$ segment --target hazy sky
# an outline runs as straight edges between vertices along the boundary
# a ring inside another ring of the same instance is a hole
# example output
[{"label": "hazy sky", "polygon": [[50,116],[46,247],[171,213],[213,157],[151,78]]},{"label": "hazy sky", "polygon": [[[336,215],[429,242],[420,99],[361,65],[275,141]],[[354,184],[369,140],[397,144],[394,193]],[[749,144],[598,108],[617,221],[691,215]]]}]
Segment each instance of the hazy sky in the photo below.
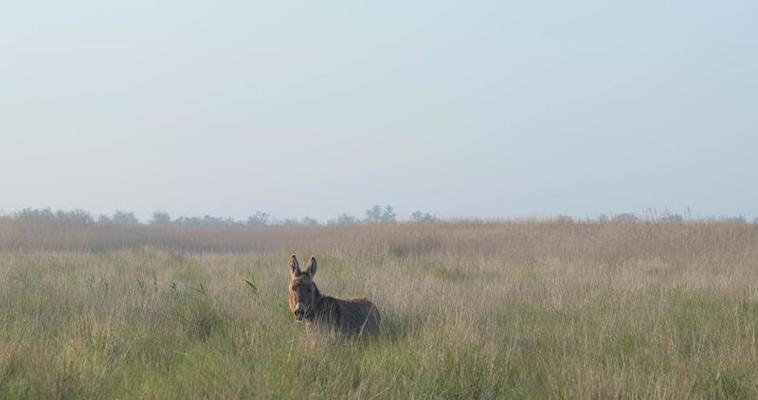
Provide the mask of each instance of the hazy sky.
[{"label": "hazy sky", "polygon": [[576,216],[667,208],[680,213],[688,205],[695,215],[758,214],[758,1],[741,1],[430,1],[320,2],[186,1],[30,1],[7,3],[0,14],[0,208],[9,211],[28,207],[83,208],[97,214],[129,209],[144,218],[157,208],[178,215],[247,216],[260,209],[280,217],[313,216],[323,220],[343,212],[359,215],[372,204],[393,204],[401,218],[418,209],[449,217],[504,217],[566,214]]}]

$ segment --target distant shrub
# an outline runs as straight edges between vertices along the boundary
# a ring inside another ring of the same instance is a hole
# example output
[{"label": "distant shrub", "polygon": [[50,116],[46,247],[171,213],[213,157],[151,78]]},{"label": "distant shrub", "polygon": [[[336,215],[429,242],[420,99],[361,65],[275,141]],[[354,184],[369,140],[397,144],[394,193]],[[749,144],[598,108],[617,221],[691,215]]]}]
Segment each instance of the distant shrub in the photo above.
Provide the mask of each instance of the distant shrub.
[{"label": "distant shrub", "polygon": [[152,217],[150,224],[155,225],[159,225],[163,226],[170,225],[172,222],[170,215],[166,212],[158,211],[154,211]]},{"label": "distant shrub", "polygon": [[620,213],[622,214],[618,214],[612,219],[616,222],[625,223],[633,223],[638,221],[638,217],[633,214],[629,213]]},{"label": "distant shrub", "polygon": [[80,209],[76,209],[69,211],[60,210],[53,212],[49,209],[33,209],[29,208],[17,212],[13,214],[12,218],[19,220],[40,220],[62,222],[75,223],[90,224],[96,222],[88,212]]},{"label": "distant shrub", "polygon": [[437,217],[427,212],[423,212],[419,210],[420,211],[414,211],[411,215],[411,221],[415,223],[432,223],[438,221]]},{"label": "distant shrub", "polygon": [[315,226],[319,225],[319,221],[315,219],[307,216],[302,218],[302,224],[308,226]]},{"label": "distant shrub", "polygon": [[139,220],[136,217],[133,212],[120,211],[116,211],[112,218],[112,222],[118,224],[129,225],[138,224]]},{"label": "distant shrub", "polygon": [[286,218],[282,223],[282,225],[287,226],[291,226],[300,225],[300,221],[294,218]]},{"label": "distant shrub", "polygon": [[365,222],[370,223],[392,223],[396,222],[396,215],[392,206],[386,204],[383,209],[380,205],[376,205],[369,209],[365,213],[366,217]]},{"label": "distant shrub", "polygon": [[329,225],[353,225],[359,222],[358,219],[353,216],[344,213],[340,215],[335,219],[330,220],[326,223]]},{"label": "distant shrub", "polygon": [[29,208],[14,213],[13,215],[14,219],[21,220],[55,220],[55,215],[49,208],[38,210],[40,209],[33,209]]},{"label": "distant shrub", "polygon": [[270,214],[260,211],[256,211],[256,213],[248,218],[246,225],[251,226],[264,226],[269,224]]}]

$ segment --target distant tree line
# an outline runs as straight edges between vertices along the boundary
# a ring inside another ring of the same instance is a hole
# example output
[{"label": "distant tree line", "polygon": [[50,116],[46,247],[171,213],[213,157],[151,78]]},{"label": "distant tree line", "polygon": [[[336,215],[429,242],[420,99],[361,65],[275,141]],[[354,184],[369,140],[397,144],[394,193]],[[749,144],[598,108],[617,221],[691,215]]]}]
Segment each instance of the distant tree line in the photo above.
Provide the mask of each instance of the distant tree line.
[{"label": "distant tree line", "polygon": [[[344,213],[335,218],[327,221],[327,225],[342,225],[365,224],[385,224],[397,222],[396,215],[392,206],[388,205],[382,206],[376,205],[364,211],[365,218],[361,219]],[[428,223],[438,222],[442,221],[432,214],[420,211],[414,211],[411,215],[410,222],[419,223]]]},{"label": "distant tree line", "polygon": [[[10,213],[0,212],[0,219],[21,220],[31,221],[38,220],[66,223],[131,225],[145,224],[157,226],[194,227],[223,227],[306,226],[319,226],[324,224],[311,217],[276,219],[266,212],[257,211],[246,219],[236,219],[229,217],[218,217],[207,215],[200,217],[190,217],[182,216],[175,218],[165,211],[155,211],[149,220],[143,223],[137,218],[133,212],[118,210],[111,215],[100,215],[96,218],[85,210],[75,209],[70,211],[30,208]],[[593,218],[577,219],[562,215],[538,220],[546,222],[573,223],[675,223],[710,222],[737,224],[745,224],[751,222],[743,216],[736,216],[713,218],[693,218],[688,208],[681,214],[672,212],[666,209],[662,210],[646,209],[642,214],[621,213],[610,216],[603,214]],[[344,213],[326,221],[325,225],[390,224],[398,222],[394,208],[389,205],[375,205],[365,211],[364,217],[360,218]],[[420,210],[412,212],[408,222],[422,224],[443,222],[437,216]],[[758,217],[751,221],[758,225]]]},{"label": "distant tree line", "polygon": [[[159,226],[194,227],[230,226],[245,227],[280,226],[316,226],[323,225],[316,219],[311,217],[276,219],[266,212],[257,211],[246,219],[242,220],[226,217],[218,217],[207,215],[200,217],[193,217],[181,216],[173,219],[167,211],[155,211],[150,218],[144,224]],[[59,210],[54,212],[48,208],[44,209],[34,209],[30,208],[8,214],[0,213],[0,219],[24,220],[29,221],[34,220],[58,222],[71,222],[85,224],[101,224],[134,225],[143,224],[133,212],[118,210],[111,215],[100,215],[96,218],[86,211],[79,209],[68,211]],[[392,206],[388,205],[382,206],[377,205],[365,210],[365,218],[361,219],[344,213],[326,222],[327,225],[382,224],[397,223],[396,214]],[[411,215],[411,221],[421,223],[438,222],[437,218],[431,214],[417,211]]]}]

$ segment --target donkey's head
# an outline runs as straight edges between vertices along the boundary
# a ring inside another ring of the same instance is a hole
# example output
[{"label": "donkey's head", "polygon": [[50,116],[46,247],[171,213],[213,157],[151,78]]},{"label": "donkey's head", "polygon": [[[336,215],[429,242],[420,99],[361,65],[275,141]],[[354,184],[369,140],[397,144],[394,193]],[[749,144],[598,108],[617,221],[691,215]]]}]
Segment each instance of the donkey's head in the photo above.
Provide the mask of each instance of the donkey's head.
[{"label": "donkey's head", "polygon": [[314,314],[316,305],[319,295],[318,290],[313,280],[317,269],[317,263],[315,257],[311,257],[307,263],[305,271],[300,270],[298,261],[294,253],[291,257],[290,265],[291,281],[289,285],[289,308],[299,322],[304,319],[312,319]]}]

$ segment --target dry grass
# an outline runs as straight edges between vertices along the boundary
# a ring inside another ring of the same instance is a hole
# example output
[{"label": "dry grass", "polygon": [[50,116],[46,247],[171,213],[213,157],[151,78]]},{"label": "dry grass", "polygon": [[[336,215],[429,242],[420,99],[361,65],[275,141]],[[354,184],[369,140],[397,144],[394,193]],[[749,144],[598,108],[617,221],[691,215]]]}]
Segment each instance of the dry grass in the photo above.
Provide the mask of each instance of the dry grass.
[{"label": "dry grass", "polygon": [[[514,398],[758,398],[758,226],[730,224],[675,224],[473,223],[326,227],[184,229],[137,226],[131,227],[0,221],[0,398]],[[338,295],[369,295],[383,311],[383,332],[378,339],[355,341],[307,335],[288,313],[286,302],[287,255],[318,255],[321,266],[316,282],[324,293]]]}]

